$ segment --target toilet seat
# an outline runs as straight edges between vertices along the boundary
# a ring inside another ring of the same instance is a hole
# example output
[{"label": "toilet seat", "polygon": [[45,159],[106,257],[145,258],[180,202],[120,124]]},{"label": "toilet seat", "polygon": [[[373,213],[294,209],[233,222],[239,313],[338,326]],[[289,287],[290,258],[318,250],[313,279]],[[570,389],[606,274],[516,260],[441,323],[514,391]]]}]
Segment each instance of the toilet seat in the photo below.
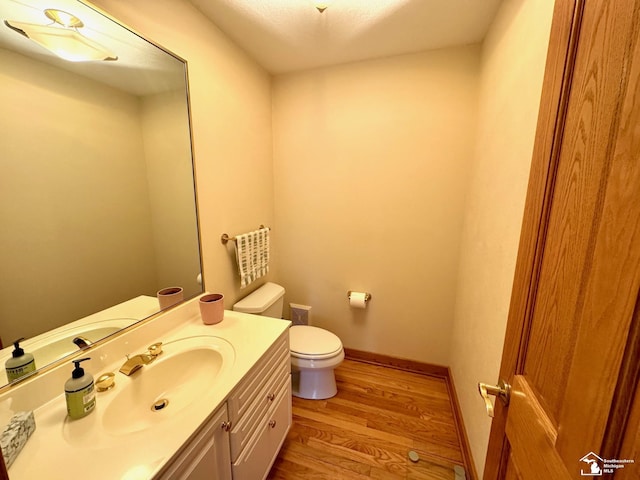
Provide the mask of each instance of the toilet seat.
[{"label": "toilet seat", "polygon": [[337,356],[342,352],[343,348],[341,341],[335,334],[321,328],[303,325],[290,326],[290,350],[292,357],[311,360],[318,360],[331,358]]},{"label": "toilet seat", "polygon": [[333,377],[333,369],[342,363],[344,359],[344,351],[342,350],[335,355],[329,358],[319,359],[315,359],[301,358],[294,355],[290,357],[293,372],[300,370],[314,371],[321,370],[330,371],[332,379]]}]

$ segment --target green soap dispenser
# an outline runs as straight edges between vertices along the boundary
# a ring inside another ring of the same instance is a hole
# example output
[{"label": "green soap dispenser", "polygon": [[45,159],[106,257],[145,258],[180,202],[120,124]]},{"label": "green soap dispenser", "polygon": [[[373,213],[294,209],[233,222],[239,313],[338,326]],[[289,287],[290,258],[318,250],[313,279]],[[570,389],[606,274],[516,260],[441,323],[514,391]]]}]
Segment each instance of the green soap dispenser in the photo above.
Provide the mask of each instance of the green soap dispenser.
[{"label": "green soap dispenser", "polygon": [[15,348],[12,353],[12,357],[5,362],[6,373],[9,382],[12,382],[33,372],[36,370],[36,366],[34,356],[30,353],[25,353],[23,349],[18,344],[25,339],[21,338],[13,342]]},{"label": "green soap dispenser", "polygon": [[92,412],[95,407],[96,402],[93,376],[87,373],[80,367],[80,363],[91,359],[89,357],[72,361],[75,365],[71,378],[65,383],[65,394],[68,414],[70,418],[75,419],[81,418]]}]

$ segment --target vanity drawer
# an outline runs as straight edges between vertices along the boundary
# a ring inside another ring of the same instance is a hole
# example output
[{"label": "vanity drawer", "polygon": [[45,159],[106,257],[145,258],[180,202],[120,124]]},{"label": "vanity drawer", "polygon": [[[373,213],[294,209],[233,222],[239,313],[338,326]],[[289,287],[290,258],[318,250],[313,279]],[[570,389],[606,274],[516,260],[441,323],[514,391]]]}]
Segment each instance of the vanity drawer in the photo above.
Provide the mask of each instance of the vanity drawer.
[{"label": "vanity drawer", "polygon": [[248,409],[267,381],[272,377],[272,373],[282,364],[290,365],[289,339],[288,330],[282,336],[259,363],[259,367],[250,372],[247,377],[230,397],[228,401],[229,417],[233,425],[236,424]]},{"label": "vanity drawer", "polygon": [[271,411],[276,404],[275,400],[290,381],[290,367],[288,362],[279,366],[277,371],[258,394],[245,413],[233,428],[230,433],[231,461],[235,461],[250,440],[250,436],[258,427],[260,419],[267,413],[267,409]]},{"label": "vanity drawer", "polygon": [[291,425],[292,414],[291,403],[291,383],[287,381],[277,396],[274,408],[269,410],[265,416],[260,420],[258,428],[251,437],[250,442],[236,461],[232,465],[233,479],[247,479],[255,480],[264,479],[267,475],[271,466],[277,455]]}]

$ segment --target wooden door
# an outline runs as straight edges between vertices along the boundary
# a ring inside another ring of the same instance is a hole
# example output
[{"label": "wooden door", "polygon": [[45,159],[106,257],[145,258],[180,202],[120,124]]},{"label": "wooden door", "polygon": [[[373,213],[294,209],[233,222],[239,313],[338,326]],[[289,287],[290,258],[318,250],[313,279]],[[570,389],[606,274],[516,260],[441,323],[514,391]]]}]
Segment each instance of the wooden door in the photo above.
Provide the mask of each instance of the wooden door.
[{"label": "wooden door", "polygon": [[[640,106],[640,0],[556,0],[536,142],[500,376],[512,384],[511,399],[507,408],[497,402],[484,478],[561,479],[601,476],[612,478],[606,471],[607,459],[626,460],[637,451],[640,410],[636,394],[639,366],[640,332]],[[640,457],[635,464],[624,464],[614,478],[640,478]]]}]

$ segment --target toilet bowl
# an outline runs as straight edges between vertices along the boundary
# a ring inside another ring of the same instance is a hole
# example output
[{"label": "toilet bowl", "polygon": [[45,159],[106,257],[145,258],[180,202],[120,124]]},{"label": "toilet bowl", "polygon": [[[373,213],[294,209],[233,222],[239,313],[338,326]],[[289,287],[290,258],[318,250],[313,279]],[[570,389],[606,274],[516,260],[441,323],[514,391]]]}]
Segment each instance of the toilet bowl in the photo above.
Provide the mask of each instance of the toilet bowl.
[{"label": "toilet bowl", "polygon": [[[325,399],[335,396],[337,392],[334,370],[344,359],[344,350],[339,337],[325,329],[304,325],[295,325],[289,329],[292,379],[292,395],[307,399]],[[277,318],[282,318],[285,291],[283,287],[274,283],[268,282],[234,305],[232,310]]]},{"label": "toilet bowl", "polygon": [[290,344],[292,371],[292,395],[308,399],[325,399],[335,396],[337,392],[334,370],[344,359],[344,352],[342,344],[339,338],[329,331],[316,327],[295,325],[290,328]]}]

